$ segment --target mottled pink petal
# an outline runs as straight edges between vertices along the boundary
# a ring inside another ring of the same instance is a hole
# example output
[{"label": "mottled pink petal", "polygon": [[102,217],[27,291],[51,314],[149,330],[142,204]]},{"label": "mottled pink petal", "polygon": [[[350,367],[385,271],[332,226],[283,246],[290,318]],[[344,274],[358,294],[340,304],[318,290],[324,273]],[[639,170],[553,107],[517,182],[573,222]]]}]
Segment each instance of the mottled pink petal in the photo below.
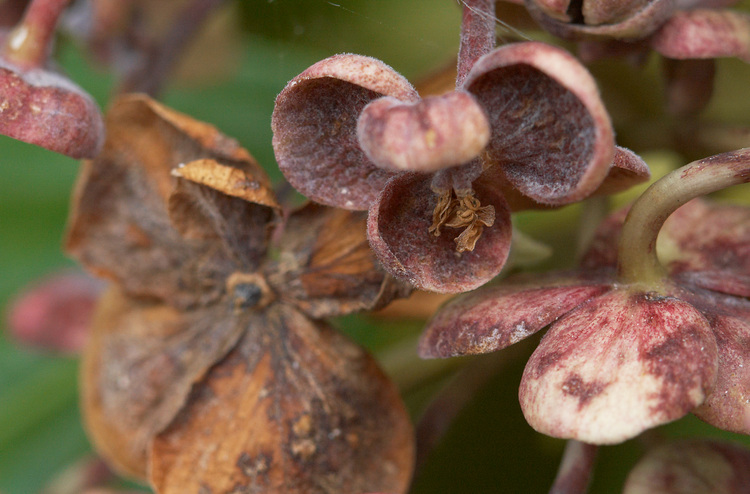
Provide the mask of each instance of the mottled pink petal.
[{"label": "mottled pink petal", "polygon": [[719,354],[719,367],[716,385],[703,404],[693,411],[696,416],[720,429],[743,434],[750,434],[750,303],[744,300],[745,310],[745,319],[724,314],[706,314],[710,322],[718,344]]},{"label": "mottled pink petal", "polygon": [[689,11],[675,13],[651,39],[651,46],[657,51],[668,58],[683,59],[730,57],[737,57],[750,63],[750,14],[723,10],[696,9]]},{"label": "mottled pink petal", "polygon": [[649,428],[678,419],[703,402],[715,380],[718,362],[716,341],[705,318],[689,304],[670,296],[617,289],[579,307],[552,326],[528,362],[521,382],[519,394],[522,408],[528,422],[538,431],[555,437],[570,438],[597,444],[619,443],[635,436]]},{"label": "mottled pink petal", "polygon": [[407,102],[418,101],[417,91],[403,77],[379,60],[353,54],[341,54],[318,62],[293,79],[277,97],[272,119],[274,153],[280,168],[291,185],[314,201],[329,205],[358,210],[366,210],[393,173],[375,166],[365,155],[358,142],[356,132],[358,118],[363,108],[371,101],[385,95]]},{"label": "mottled pink petal", "polygon": [[624,487],[623,494],[741,494],[750,492],[750,451],[744,446],[704,439],[692,439],[666,443],[650,450],[638,463],[629,474]]},{"label": "mottled pink petal", "polygon": [[385,269],[398,278],[408,282],[420,289],[444,293],[455,293],[472,290],[487,282],[500,272],[506,260],[510,246],[511,227],[509,210],[501,193],[479,181],[473,182],[476,195],[483,206],[492,205],[495,209],[495,220],[493,226],[484,229],[473,251],[457,253],[454,239],[461,233],[460,229],[445,227],[438,238],[428,231],[433,221],[432,216],[438,197],[431,189],[431,176],[412,173],[404,173],[393,178],[386,185],[378,199],[370,209],[368,219],[368,236],[371,246]]},{"label": "mottled pink petal", "polygon": [[580,200],[594,191],[601,183],[607,174],[614,155],[614,142],[612,126],[593,79],[586,69],[570,54],[559,48],[537,42],[528,42],[507,45],[497,49],[481,58],[472,69],[464,83],[464,88],[476,96],[489,115],[492,128],[492,137],[487,149],[488,159],[503,171],[508,181],[522,193],[541,203],[553,205],[561,205]]},{"label": "mottled pink petal", "polygon": [[583,0],[580,12],[584,24],[593,26],[614,24],[628,20],[654,0]]},{"label": "mottled pink petal", "polygon": [[427,358],[489,353],[502,349],[527,337],[542,329],[579,305],[609,290],[607,284],[562,274],[556,274],[547,278],[535,277],[531,279],[522,278],[516,281],[507,280],[501,284],[483,288],[454,298],[437,312],[428,323],[420,340],[418,350],[421,357]]},{"label": "mottled pink petal", "polygon": [[81,272],[63,271],[42,280],[27,288],[11,303],[8,318],[8,329],[15,338],[24,344],[47,350],[76,353],[82,350],[88,338],[90,321],[97,300],[105,284]]},{"label": "mottled pink petal", "polygon": [[472,95],[463,91],[455,91],[443,95],[430,97],[414,102],[403,102],[391,97],[385,97],[374,100],[364,108],[358,122],[357,132],[360,144],[369,159],[378,166],[388,170],[429,172],[466,163],[479,155],[490,140],[490,126],[484,111]]},{"label": "mottled pink petal", "polygon": [[[3,116],[0,120],[0,133],[77,159],[94,157],[103,145],[105,133],[103,120],[98,107],[94,100],[78,86],[62,75],[40,68],[22,70],[0,58],[0,112]],[[0,45],[5,38],[0,36]]]}]

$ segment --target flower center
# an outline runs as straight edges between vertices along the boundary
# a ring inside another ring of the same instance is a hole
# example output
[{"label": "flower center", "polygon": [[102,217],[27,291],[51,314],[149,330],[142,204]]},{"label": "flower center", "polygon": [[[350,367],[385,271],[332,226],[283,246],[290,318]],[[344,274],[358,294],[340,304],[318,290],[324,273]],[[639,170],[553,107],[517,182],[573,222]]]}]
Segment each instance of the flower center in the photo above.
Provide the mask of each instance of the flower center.
[{"label": "flower center", "polygon": [[226,283],[227,291],[235,311],[241,311],[264,308],[274,300],[275,296],[262,275],[237,272],[229,276]]},{"label": "flower center", "polygon": [[493,226],[495,219],[495,210],[493,205],[481,206],[480,201],[475,197],[473,189],[459,195],[453,188],[438,194],[438,200],[433,213],[433,222],[428,231],[435,236],[441,236],[441,227],[458,228],[465,229],[454,239],[456,243],[456,252],[473,251],[478,240],[481,236],[484,228]]}]

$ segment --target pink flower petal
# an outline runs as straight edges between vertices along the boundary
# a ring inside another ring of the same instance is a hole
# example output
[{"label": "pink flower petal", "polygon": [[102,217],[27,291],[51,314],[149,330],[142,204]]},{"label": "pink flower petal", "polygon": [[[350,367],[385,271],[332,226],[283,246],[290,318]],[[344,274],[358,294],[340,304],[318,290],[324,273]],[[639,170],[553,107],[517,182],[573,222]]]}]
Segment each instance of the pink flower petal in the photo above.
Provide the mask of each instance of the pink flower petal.
[{"label": "pink flower petal", "polygon": [[484,287],[476,291],[456,297],[438,311],[428,323],[419,343],[419,353],[422,358],[442,357],[488,353],[502,349],[527,337],[542,329],[579,305],[609,290],[608,285],[575,277],[558,274],[545,278],[520,279],[515,282],[506,281],[499,285]]},{"label": "pink flower petal", "polygon": [[457,293],[474,289],[489,281],[501,271],[507,257],[510,246],[511,227],[509,210],[503,196],[493,188],[487,187],[480,181],[474,182],[474,190],[482,206],[493,205],[495,209],[495,221],[493,226],[485,228],[473,251],[457,253],[455,239],[462,230],[445,227],[438,238],[429,232],[437,197],[430,187],[431,177],[412,173],[404,173],[393,178],[386,185],[378,199],[371,207],[368,218],[368,236],[371,246],[386,270],[396,277],[408,282],[420,289],[443,293]]},{"label": "pink flower petal", "polygon": [[718,362],[716,341],[705,318],[692,306],[676,298],[627,290],[615,290],[579,307],[558,322],[554,324],[528,362],[521,383],[519,394],[524,415],[533,428],[548,435],[598,444],[620,443],[649,428],[678,419],[703,402],[715,380]]},{"label": "pink flower petal", "polygon": [[430,172],[463,164],[477,157],[488,143],[490,136],[489,123],[483,109],[472,95],[463,91],[455,91],[443,95],[430,97],[414,102],[403,102],[391,97],[385,97],[374,100],[364,108],[358,122],[357,132],[360,144],[369,159],[378,166],[389,170]]},{"label": "pink flower petal", "polygon": [[577,201],[592,193],[602,182],[607,174],[614,155],[614,142],[612,126],[593,79],[586,69],[570,54],[559,48],[536,42],[509,44],[480,58],[467,77],[463,87],[474,95],[485,108],[489,116],[492,129],[492,137],[487,149],[489,160],[503,171],[508,181],[522,193],[541,203],[552,205],[561,205]]},{"label": "pink flower petal", "polygon": [[657,51],[668,58],[683,59],[730,57],[737,57],[750,63],[750,14],[721,10],[696,9],[694,10],[675,13],[666,23],[651,39],[651,46]]},{"label": "pink flower petal", "polygon": [[393,173],[376,167],[365,155],[358,142],[356,131],[358,118],[363,108],[371,101],[385,95],[407,102],[418,101],[418,95],[408,81],[379,60],[357,55],[344,54],[331,57],[317,63],[293,79],[277,97],[272,119],[273,145],[279,167],[292,186],[311,199],[322,204],[358,210],[366,210]]}]

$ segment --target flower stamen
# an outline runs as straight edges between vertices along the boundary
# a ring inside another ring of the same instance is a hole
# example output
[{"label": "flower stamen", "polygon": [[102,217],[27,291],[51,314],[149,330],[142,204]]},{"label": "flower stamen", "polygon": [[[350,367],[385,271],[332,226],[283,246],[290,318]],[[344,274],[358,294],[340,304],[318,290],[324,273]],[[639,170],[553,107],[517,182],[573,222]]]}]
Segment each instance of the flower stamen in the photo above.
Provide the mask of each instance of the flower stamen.
[{"label": "flower stamen", "polygon": [[452,228],[464,228],[463,232],[454,239],[456,243],[456,252],[460,253],[473,250],[485,227],[491,227],[495,220],[495,209],[493,205],[483,206],[475,196],[472,189],[458,197],[453,189],[439,194],[437,204],[433,212],[433,223],[428,230],[436,236],[441,236],[440,228],[444,226]]}]

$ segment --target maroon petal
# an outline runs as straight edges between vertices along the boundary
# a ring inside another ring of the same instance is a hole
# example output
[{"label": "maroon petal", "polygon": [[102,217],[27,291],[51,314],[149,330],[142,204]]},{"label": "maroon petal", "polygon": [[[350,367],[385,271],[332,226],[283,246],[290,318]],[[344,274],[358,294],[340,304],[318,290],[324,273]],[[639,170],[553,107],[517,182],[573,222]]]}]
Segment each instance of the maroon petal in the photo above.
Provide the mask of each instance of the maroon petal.
[{"label": "maroon petal", "polygon": [[570,54],[561,49],[538,42],[509,44],[482,57],[471,70],[463,87],[476,96],[488,114],[492,129],[492,137],[487,149],[489,161],[501,168],[510,183],[522,193],[541,203],[553,205],[561,205],[580,200],[590,194],[601,184],[608,172],[614,153],[614,142],[612,126],[593,79],[586,69]]},{"label": "maroon petal", "polygon": [[418,346],[420,356],[426,358],[488,353],[502,349],[531,335],[545,327],[579,305],[609,290],[609,285],[558,274],[547,278],[504,282],[500,285],[485,287],[473,292],[456,297],[438,311],[427,324]]},{"label": "maroon petal", "polygon": [[357,131],[360,144],[369,159],[378,166],[388,170],[429,172],[466,163],[478,156],[490,139],[490,127],[483,109],[472,95],[463,91],[455,91],[439,96],[430,97],[414,102],[403,102],[391,97],[378,98],[366,106],[359,118]]},{"label": "maroon petal", "polygon": [[400,75],[379,60],[357,55],[344,54],[331,57],[317,63],[293,79],[277,97],[272,119],[273,145],[279,167],[292,186],[314,201],[329,205],[358,210],[366,210],[393,173],[375,166],[365,155],[357,140],[357,120],[363,108],[371,101],[385,95],[407,102],[418,101],[416,90]]},{"label": "maroon petal", "polygon": [[454,238],[461,234],[460,230],[446,227],[438,237],[428,231],[432,223],[432,214],[437,202],[437,195],[430,189],[431,177],[412,173],[404,173],[391,179],[370,209],[368,219],[368,237],[372,248],[388,272],[420,289],[444,293],[455,293],[472,290],[487,282],[500,272],[506,260],[510,246],[511,231],[510,214],[504,198],[498,191],[478,181],[474,182],[476,196],[483,206],[492,205],[495,209],[495,221],[492,227],[485,228],[473,251],[457,253]]},{"label": "maroon petal", "polygon": [[722,494],[739,494],[750,492],[750,452],[746,447],[726,442],[704,439],[692,439],[667,443],[650,450],[636,465],[629,474],[624,487],[623,494],[685,494],[689,493]]},{"label": "maroon petal", "polygon": [[693,115],[701,111],[708,103],[712,95],[714,86],[715,64],[714,59],[694,59],[680,60],[663,58],[663,71],[665,76],[667,107],[671,114],[679,116],[686,116]]},{"label": "maroon petal", "polygon": [[0,120],[0,133],[77,159],[94,157],[100,150],[104,141],[105,133],[104,125],[99,108],[91,97],[66,77],[45,69],[32,69],[22,70],[0,59],[0,96],[2,116]]},{"label": "maroon petal", "polygon": [[651,46],[666,57],[678,59],[713,58],[724,57],[737,57],[750,62],[750,14],[723,10],[696,9],[689,11],[675,13],[667,22],[651,39]]},{"label": "maroon petal", "polygon": [[705,318],[693,306],[673,297],[627,290],[615,290],[581,306],[552,326],[528,362],[521,383],[519,394],[524,415],[533,428],[548,435],[598,444],[618,443],[633,437],[647,429],[679,418],[703,402],[715,380],[718,360],[716,341]]}]

